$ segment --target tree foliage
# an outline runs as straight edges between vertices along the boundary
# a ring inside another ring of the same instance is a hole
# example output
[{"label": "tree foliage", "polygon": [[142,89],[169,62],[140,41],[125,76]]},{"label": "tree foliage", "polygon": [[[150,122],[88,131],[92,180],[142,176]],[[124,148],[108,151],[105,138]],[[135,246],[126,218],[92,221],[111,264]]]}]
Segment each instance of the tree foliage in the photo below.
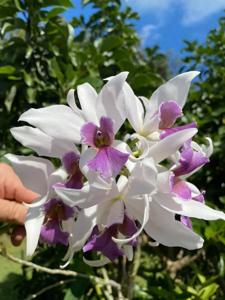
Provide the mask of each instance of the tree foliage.
[{"label": "tree foliage", "polygon": [[69,24],[60,14],[73,5],[70,0],[55,0],[51,1],[35,0],[1,0],[0,19],[1,32],[0,49],[0,99],[1,103],[0,114],[0,133],[3,153],[14,150],[14,143],[9,136],[9,129],[17,120],[21,113],[30,107],[39,107],[54,103],[65,102],[67,91],[84,82],[88,82],[98,88],[103,84],[102,79],[114,75],[123,70],[131,71],[129,80],[136,91],[149,96],[151,91],[162,82],[163,78],[167,73],[166,60],[164,56],[158,53],[158,48],[146,49],[145,53],[139,49],[139,40],[131,20],[137,19],[138,15],[128,8],[122,11],[120,1],[83,1],[84,6],[93,6],[94,12],[87,21],[82,14],[79,18],[75,16]]}]

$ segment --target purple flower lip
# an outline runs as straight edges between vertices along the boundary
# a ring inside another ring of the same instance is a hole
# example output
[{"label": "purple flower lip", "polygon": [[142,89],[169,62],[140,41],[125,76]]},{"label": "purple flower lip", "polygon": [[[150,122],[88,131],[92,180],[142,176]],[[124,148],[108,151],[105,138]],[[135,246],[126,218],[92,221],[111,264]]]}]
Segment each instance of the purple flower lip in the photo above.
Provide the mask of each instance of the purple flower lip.
[{"label": "purple flower lip", "polygon": [[66,246],[68,245],[69,232],[63,232],[59,223],[58,222],[53,220],[54,221],[50,221],[42,226],[40,235],[42,241],[47,243],[51,245],[62,244]]},{"label": "purple flower lip", "polygon": [[63,165],[68,174],[68,178],[65,184],[65,187],[69,188],[80,189],[83,187],[83,181],[84,177],[80,170],[79,165],[80,156],[74,152],[71,152],[73,151],[67,153],[63,156],[62,161]]},{"label": "purple flower lip", "polygon": [[[83,251],[86,252],[93,250],[99,251],[108,258],[112,261],[113,261],[120,256],[124,254],[122,250],[119,247],[112,239],[112,237],[117,235],[119,231],[120,232],[127,237],[128,236],[132,236],[137,230],[137,228],[135,222],[127,216],[126,212],[124,215],[124,219],[122,224],[114,224],[107,228],[106,228],[101,232],[99,231],[98,226],[95,226],[89,239],[89,240],[83,248]],[[136,246],[137,242],[137,240],[135,239],[129,243],[130,245],[135,246]]]},{"label": "purple flower lip", "polygon": [[116,177],[119,173],[122,168],[128,160],[129,155],[128,153],[124,153],[116,149],[111,146],[113,142],[114,138],[113,126],[113,122],[110,118],[106,117],[101,117],[100,122],[100,128],[94,124],[90,122],[83,125],[81,129],[81,139],[83,143],[93,147],[93,148],[97,148],[97,152],[95,157],[87,162],[89,169],[99,172],[103,178],[108,178],[112,176]]},{"label": "purple flower lip", "polygon": [[74,209],[64,204],[61,200],[55,199],[51,199],[51,200],[47,202],[44,206],[44,209],[46,213],[45,223],[49,221],[53,221],[54,220],[59,221],[66,220],[74,216]]},{"label": "purple flower lip", "polygon": [[114,137],[113,125],[113,121],[110,118],[106,117],[101,117],[100,121],[100,125],[99,127],[94,124],[91,122],[89,122],[83,125],[81,129],[81,139],[83,143],[88,145],[99,149],[100,148],[109,146],[112,144]]},{"label": "purple flower lip", "polygon": [[59,244],[67,245],[68,243],[69,233],[67,232],[62,231],[61,224],[62,221],[70,218],[74,216],[74,212],[73,208],[66,206],[61,200],[55,199],[53,198],[44,205],[44,209],[46,213],[45,219],[41,229],[41,239],[45,242],[52,245]]},{"label": "purple flower lip", "polygon": [[112,176],[116,177],[119,173],[123,166],[124,166],[128,159],[129,155],[128,153],[124,153],[112,147],[108,146],[109,147],[104,147],[98,151],[98,152],[94,158],[87,163],[88,166],[91,170],[99,172],[102,177],[104,178],[108,178]]}]

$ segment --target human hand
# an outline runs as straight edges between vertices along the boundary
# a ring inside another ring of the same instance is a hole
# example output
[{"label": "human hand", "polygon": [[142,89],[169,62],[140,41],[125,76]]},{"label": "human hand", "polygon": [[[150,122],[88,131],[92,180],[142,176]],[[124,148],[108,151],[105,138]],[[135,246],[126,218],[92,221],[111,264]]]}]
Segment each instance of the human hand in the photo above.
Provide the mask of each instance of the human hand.
[{"label": "human hand", "polygon": [[38,196],[38,195],[24,186],[19,178],[15,173],[12,168],[8,165],[0,162],[0,221],[18,224],[14,229],[12,233],[11,238],[12,243],[16,246],[20,245],[25,236],[25,229],[23,225],[25,221],[26,216],[28,209],[22,202],[28,203],[32,203]]}]

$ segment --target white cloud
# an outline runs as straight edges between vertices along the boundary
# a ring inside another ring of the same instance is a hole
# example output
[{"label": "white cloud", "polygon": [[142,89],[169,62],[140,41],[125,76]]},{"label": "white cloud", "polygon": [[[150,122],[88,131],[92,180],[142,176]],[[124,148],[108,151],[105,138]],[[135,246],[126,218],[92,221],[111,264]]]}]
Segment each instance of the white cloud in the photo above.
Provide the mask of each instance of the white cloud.
[{"label": "white cloud", "polygon": [[184,15],[183,13],[182,21],[183,25],[190,25],[194,23],[199,22],[211,15],[215,13],[224,9],[225,9],[225,0],[183,0],[183,9]]},{"label": "white cloud", "polygon": [[176,10],[180,10],[182,15],[181,20],[182,24],[186,26],[199,22],[211,15],[224,9],[225,9],[225,0],[124,0],[125,3],[133,7],[134,10],[136,10],[142,14],[149,13],[149,12],[153,13],[158,16],[165,18],[170,9],[176,8]]},{"label": "white cloud", "polygon": [[155,40],[159,37],[159,33],[157,33],[157,30],[159,26],[152,24],[148,24],[142,27],[140,32],[139,35],[141,40],[141,44],[144,46],[150,37],[152,39],[150,40]]}]

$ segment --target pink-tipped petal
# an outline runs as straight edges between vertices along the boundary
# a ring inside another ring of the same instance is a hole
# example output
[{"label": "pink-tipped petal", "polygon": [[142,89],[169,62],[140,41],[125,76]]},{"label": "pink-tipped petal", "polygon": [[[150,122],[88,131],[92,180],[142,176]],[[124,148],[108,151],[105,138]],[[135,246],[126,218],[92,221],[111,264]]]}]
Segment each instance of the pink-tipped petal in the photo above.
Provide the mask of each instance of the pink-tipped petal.
[{"label": "pink-tipped petal", "polygon": [[190,229],[192,229],[192,225],[191,220],[190,218],[185,216],[181,216],[180,220],[182,224],[189,228]]},{"label": "pink-tipped petal", "polygon": [[174,172],[176,176],[179,176],[191,173],[191,172],[209,162],[209,159],[201,153],[193,150],[190,146],[182,151],[180,160],[179,161],[180,165],[178,168],[174,170]]},{"label": "pink-tipped petal", "polygon": [[173,187],[172,192],[173,192],[183,199],[186,200],[188,200],[192,198],[191,191],[191,190],[188,185],[187,185],[185,181],[180,180],[176,182]]},{"label": "pink-tipped petal", "polygon": [[197,124],[194,122],[192,122],[192,123],[176,127],[172,128],[168,128],[163,130],[160,135],[160,139],[163,139],[167,137],[168,136],[180,131],[191,128],[197,128]]},{"label": "pink-tipped petal", "polygon": [[98,127],[94,124],[91,122],[89,122],[85,124],[82,126],[80,133],[81,135],[81,140],[83,144],[86,144],[95,147],[95,143],[94,141],[96,132],[98,129]]},{"label": "pink-tipped petal", "polygon": [[178,118],[182,116],[182,111],[181,107],[177,104],[177,102],[171,100],[171,101],[164,102],[160,105],[159,112],[160,123],[159,126],[160,129],[164,129],[172,127],[176,120]]}]

